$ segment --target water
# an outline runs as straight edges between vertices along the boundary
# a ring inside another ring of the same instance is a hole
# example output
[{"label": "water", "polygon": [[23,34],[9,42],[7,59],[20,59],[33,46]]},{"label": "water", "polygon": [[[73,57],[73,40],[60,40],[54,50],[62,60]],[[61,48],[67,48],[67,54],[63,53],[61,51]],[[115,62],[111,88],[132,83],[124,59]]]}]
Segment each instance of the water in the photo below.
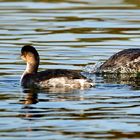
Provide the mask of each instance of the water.
[{"label": "water", "polygon": [[96,86],[90,89],[70,91],[66,93],[63,91],[43,91],[33,92],[29,91],[23,92],[19,84],[20,76],[25,68],[25,64],[19,58],[21,47],[25,44],[32,44],[36,47],[40,54],[41,59],[40,70],[47,68],[51,68],[74,69],[78,70],[91,68],[95,64],[102,62],[109,58],[112,54],[126,48],[139,48],[140,36],[140,2],[137,0],[65,0],[54,1],[56,0],[40,1],[7,1],[1,0],[0,3],[0,92],[0,138],[3,140],[27,140],[31,139],[38,140],[46,140],[44,139],[57,140],[70,139],[74,140],[97,139],[140,139],[140,92],[139,83],[125,79],[113,77],[89,74],[85,74],[96,82]]}]

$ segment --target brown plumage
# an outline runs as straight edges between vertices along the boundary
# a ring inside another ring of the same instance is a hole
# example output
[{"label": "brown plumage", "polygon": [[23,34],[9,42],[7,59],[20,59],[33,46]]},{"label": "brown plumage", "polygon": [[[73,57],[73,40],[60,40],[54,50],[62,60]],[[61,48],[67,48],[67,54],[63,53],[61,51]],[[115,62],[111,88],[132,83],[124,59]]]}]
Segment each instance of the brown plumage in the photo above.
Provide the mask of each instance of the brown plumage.
[{"label": "brown plumage", "polygon": [[93,84],[90,80],[86,79],[86,77],[82,75],[79,71],[74,70],[60,69],[49,69],[44,71],[38,72],[37,72],[39,64],[39,55],[35,48],[29,45],[25,45],[21,50],[21,57],[27,64],[26,69],[23,74],[21,78],[21,85],[24,87],[31,87],[42,88],[59,87],[64,87],[66,86],[72,88],[84,88],[91,87]]},{"label": "brown plumage", "polygon": [[112,56],[98,68],[97,73],[135,73],[140,72],[140,49],[136,49],[138,48],[134,49],[126,49],[121,51],[117,53]]}]

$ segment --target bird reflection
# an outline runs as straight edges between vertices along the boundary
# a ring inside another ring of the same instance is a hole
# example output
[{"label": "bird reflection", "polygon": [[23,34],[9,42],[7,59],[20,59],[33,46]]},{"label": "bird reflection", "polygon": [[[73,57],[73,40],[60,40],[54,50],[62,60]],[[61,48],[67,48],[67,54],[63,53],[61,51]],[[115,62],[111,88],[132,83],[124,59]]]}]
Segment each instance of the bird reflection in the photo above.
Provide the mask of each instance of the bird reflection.
[{"label": "bird reflection", "polygon": [[25,93],[25,97],[24,95],[23,99],[20,100],[20,103],[23,104],[34,104],[38,103],[38,95],[36,90],[29,89],[25,89],[24,88],[23,93]]},{"label": "bird reflection", "polygon": [[[27,105],[30,104],[35,104],[39,102],[39,101],[43,102],[41,101],[47,101],[45,102],[52,101],[64,101],[68,99],[68,98],[72,98],[72,97],[68,95],[74,95],[78,94],[80,96],[77,96],[78,100],[83,100],[83,97],[81,97],[81,93],[83,93],[86,91],[84,90],[80,90],[76,89],[74,90],[66,88],[50,88],[48,89],[41,90],[33,89],[23,89],[23,91],[22,91],[24,94],[23,93],[24,97],[23,95],[21,100],[20,98],[20,103],[23,104]],[[38,99],[38,93],[46,94],[49,98],[45,99]],[[56,97],[54,98],[51,97]]]},{"label": "bird reflection", "polygon": [[[50,108],[48,105],[50,105],[46,102],[58,102],[59,105],[59,102],[64,102],[65,105],[65,101],[83,101],[84,99],[85,91],[87,90],[75,90],[67,91],[63,89],[63,90],[59,88],[59,90],[57,90],[53,91],[52,89],[48,91],[48,90],[41,91],[33,89],[29,89],[23,90],[24,95],[20,101],[21,105],[22,103],[23,105],[20,111],[19,117],[23,119],[32,120],[34,120],[41,117],[45,117],[51,114],[48,114],[48,112],[64,112],[70,110],[65,108],[66,107],[57,108],[57,105],[56,108]],[[33,105],[31,104],[36,104],[40,102],[48,104],[47,105],[45,106],[39,106],[38,108],[38,105]],[[39,93],[40,97],[39,99],[38,95]],[[61,92],[64,91],[66,92]],[[44,97],[45,95],[45,99]]]},{"label": "bird reflection", "polygon": [[98,79],[99,77],[101,78],[103,83],[116,84],[123,84],[131,86],[132,89],[139,88],[140,90],[140,76],[135,74],[101,74],[97,75]]},{"label": "bird reflection", "polygon": [[[23,92],[25,96],[23,98],[25,99],[20,100],[20,103],[25,104],[35,104],[39,102],[38,95],[38,93],[44,93],[48,95],[46,96],[54,96],[58,98],[53,98],[45,99],[45,101],[64,101],[68,99],[66,98],[70,98],[66,95],[63,95],[63,93],[69,93],[69,96],[72,93],[76,94],[77,92],[80,93],[84,92],[86,90],[72,90],[68,88],[48,88],[50,89],[46,89],[42,91],[41,91],[34,89],[23,89]],[[100,83],[108,84],[122,84],[129,85],[133,90],[140,89],[140,76],[135,74],[97,74],[96,76],[95,83],[100,85]],[[79,95],[79,100],[83,100]],[[44,99],[40,99],[40,101],[44,101]],[[74,98],[73,100],[75,100]]]},{"label": "bird reflection", "polygon": [[[25,104],[35,104],[39,102],[39,100],[44,102],[44,99],[38,99],[38,93],[45,93],[46,95],[51,97],[52,98],[45,99],[45,101],[64,101],[68,99],[66,98],[71,98],[70,94],[74,94],[75,95],[80,93],[80,94],[86,91],[87,90],[73,90],[66,88],[48,88],[50,89],[41,90],[41,91],[34,89],[24,89],[23,92],[25,96],[24,96],[22,100],[20,100],[20,103]],[[140,89],[140,77],[135,75],[136,74],[99,74],[97,75],[96,76],[95,83],[99,85],[102,83],[107,84],[122,84],[129,85],[133,90]],[[83,100],[79,94],[78,99],[79,100]],[[56,97],[57,98],[53,98],[50,96]],[[67,95],[65,94],[62,93],[67,93]],[[94,89],[96,87],[95,85]],[[76,98],[72,99],[75,100],[75,99]]]}]

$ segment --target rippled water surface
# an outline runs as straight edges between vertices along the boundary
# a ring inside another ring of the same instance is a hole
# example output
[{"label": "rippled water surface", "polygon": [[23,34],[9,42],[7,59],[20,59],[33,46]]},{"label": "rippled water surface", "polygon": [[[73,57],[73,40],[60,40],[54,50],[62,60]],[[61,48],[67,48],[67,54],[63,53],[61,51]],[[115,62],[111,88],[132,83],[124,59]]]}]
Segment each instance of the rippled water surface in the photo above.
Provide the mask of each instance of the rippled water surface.
[{"label": "rippled water surface", "polygon": [[25,68],[25,63],[21,61],[19,56],[21,47],[25,44],[32,44],[36,47],[40,54],[41,59],[40,70],[48,68],[56,68],[82,70],[90,71],[94,65],[107,59],[114,53],[126,48],[139,48],[140,40],[140,0],[66,0],[14,1],[8,1],[0,0],[0,92],[0,138],[3,140],[27,140],[31,139],[38,140],[43,140],[47,139],[54,140],[72,139],[70,140],[101,139],[140,139],[140,92],[139,83],[135,83],[134,81],[124,80],[121,76],[117,78],[90,74],[85,74],[95,82],[95,87],[85,90],[76,90],[65,93],[64,91],[53,91],[23,92],[19,83],[20,76]]}]

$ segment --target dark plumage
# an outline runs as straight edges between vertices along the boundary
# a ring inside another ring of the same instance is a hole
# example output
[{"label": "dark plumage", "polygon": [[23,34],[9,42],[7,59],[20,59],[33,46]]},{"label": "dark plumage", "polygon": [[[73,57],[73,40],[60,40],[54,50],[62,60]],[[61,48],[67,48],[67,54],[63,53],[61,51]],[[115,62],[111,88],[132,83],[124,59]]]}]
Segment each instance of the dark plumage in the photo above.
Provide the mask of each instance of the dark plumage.
[{"label": "dark plumage", "polygon": [[35,48],[29,45],[25,45],[21,50],[21,57],[25,62],[26,60],[27,65],[26,69],[22,76],[21,81],[21,85],[24,87],[33,87],[42,88],[59,87],[67,86],[71,88],[84,88],[91,87],[93,84],[90,80],[86,79],[86,77],[82,75],[79,71],[74,70],[60,69],[49,69],[44,71],[38,72],[37,72],[39,64],[39,55]]},{"label": "dark plumage", "polygon": [[126,49],[121,51],[117,53],[112,56],[98,68],[97,73],[135,73],[140,72],[140,49],[136,49],[138,48],[134,49]]}]

